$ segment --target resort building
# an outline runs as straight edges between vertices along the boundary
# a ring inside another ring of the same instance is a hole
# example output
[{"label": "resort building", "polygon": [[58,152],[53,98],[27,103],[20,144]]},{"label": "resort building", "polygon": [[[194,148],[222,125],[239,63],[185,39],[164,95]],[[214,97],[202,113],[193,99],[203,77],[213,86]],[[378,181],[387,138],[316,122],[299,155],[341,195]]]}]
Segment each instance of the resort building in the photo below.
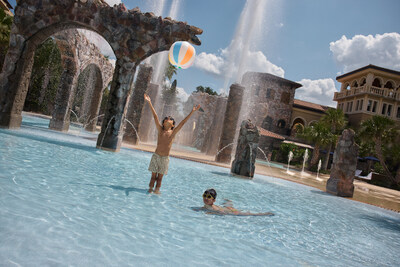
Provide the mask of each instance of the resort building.
[{"label": "resort building", "polygon": [[385,116],[395,121],[398,126],[400,126],[400,72],[395,70],[387,69],[373,65],[369,65],[336,77],[337,81],[341,83],[341,87],[340,92],[335,92],[333,101],[337,101],[337,108],[342,109],[348,118],[349,125],[357,128],[362,121],[366,120],[375,115]]},{"label": "resort building", "polygon": [[6,0],[0,0],[0,8],[4,10],[7,15],[12,16],[13,16],[13,12],[12,14],[11,9],[13,9],[12,5]]}]

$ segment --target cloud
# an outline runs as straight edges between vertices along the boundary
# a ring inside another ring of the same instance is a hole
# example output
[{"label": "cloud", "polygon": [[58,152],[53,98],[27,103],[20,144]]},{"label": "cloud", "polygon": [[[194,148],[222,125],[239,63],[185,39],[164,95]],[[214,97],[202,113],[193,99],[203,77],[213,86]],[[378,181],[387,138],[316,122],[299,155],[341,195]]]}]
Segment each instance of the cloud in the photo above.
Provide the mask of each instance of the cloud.
[{"label": "cloud", "polygon": [[313,80],[307,79],[303,79],[297,82],[304,85],[296,90],[295,98],[298,99],[332,107],[336,107],[336,103],[337,102],[333,101],[334,92],[338,92],[337,91],[334,80],[330,78]]},{"label": "cloud", "polygon": [[122,3],[121,2],[121,0],[105,0],[105,2],[107,2],[111,7],[115,5],[116,4]]},{"label": "cloud", "polygon": [[352,38],[348,40],[346,36],[342,36],[339,40],[330,43],[330,49],[333,54],[334,59],[339,65],[343,67],[343,72],[348,72],[367,65],[372,64],[392,69],[400,70],[400,34],[395,32],[391,33],[388,33],[364,36],[365,35],[356,35]]},{"label": "cloud", "polygon": [[224,78],[228,78],[237,76],[237,73],[241,73],[251,71],[271,73],[280,77],[284,77],[284,70],[280,67],[270,62],[264,54],[260,51],[252,51],[248,49],[242,49],[243,45],[233,42],[226,48],[220,50],[217,54],[202,52],[196,58],[193,66],[206,72]]}]

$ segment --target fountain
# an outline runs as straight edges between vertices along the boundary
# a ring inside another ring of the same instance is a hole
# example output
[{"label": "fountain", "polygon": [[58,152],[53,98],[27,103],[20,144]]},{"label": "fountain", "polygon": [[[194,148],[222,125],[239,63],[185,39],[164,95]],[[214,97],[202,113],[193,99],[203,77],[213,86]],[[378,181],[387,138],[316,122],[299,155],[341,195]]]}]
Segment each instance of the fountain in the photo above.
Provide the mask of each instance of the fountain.
[{"label": "fountain", "polygon": [[131,126],[137,138],[139,144],[141,142],[140,139],[140,138],[137,131],[135,127],[132,123],[133,122],[131,122],[127,119],[124,120],[129,123]]},{"label": "fountain", "polygon": [[241,124],[234,161],[232,162],[231,171],[232,173],[252,178],[254,176],[255,168],[255,163],[256,157],[252,155],[256,155],[260,134],[258,128],[249,120],[244,120]]},{"label": "fountain", "polygon": [[305,149],[303,161],[303,164],[301,173],[301,177],[308,176],[310,176],[310,174],[309,174],[304,171],[305,167],[305,163],[306,164],[309,157],[308,153],[308,149]]},{"label": "fountain", "polygon": [[289,175],[294,175],[294,173],[290,171],[289,170],[290,162],[293,158],[293,152],[291,151],[289,151],[288,158],[288,163],[286,173],[291,174]]},{"label": "fountain", "polygon": [[268,165],[267,166],[271,168],[271,165],[269,160],[264,151],[258,146],[257,149],[262,153],[264,157],[267,162]]},{"label": "fountain", "polygon": [[322,162],[320,158],[318,165],[317,171],[317,175],[316,180],[321,181],[323,181],[323,179],[319,178],[319,172],[321,168],[322,164]]}]

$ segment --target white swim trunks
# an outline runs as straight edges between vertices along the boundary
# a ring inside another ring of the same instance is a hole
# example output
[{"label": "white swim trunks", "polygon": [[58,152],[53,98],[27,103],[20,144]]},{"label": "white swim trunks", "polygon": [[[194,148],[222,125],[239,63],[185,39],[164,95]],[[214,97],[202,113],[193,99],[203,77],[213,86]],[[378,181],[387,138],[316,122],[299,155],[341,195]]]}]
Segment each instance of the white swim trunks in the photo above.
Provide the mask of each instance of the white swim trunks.
[{"label": "white swim trunks", "polygon": [[158,173],[166,175],[168,171],[169,160],[169,156],[161,156],[155,153],[152,156],[148,170],[155,173]]}]

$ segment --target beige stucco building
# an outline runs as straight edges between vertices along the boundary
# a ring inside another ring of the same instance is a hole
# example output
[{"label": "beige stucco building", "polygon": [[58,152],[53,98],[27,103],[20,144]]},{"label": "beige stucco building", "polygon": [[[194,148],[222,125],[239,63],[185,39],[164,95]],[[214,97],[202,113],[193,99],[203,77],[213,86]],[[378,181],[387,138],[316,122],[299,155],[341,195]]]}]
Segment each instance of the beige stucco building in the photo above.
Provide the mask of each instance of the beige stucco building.
[{"label": "beige stucco building", "polygon": [[341,91],[334,94],[334,101],[337,101],[337,108],[343,110],[348,117],[349,125],[354,127],[358,127],[362,121],[366,120],[375,115],[385,116],[395,121],[398,126],[400,126],[400,72],[395,70],[387,69],[373,65],[369,65],[337,77],[337,81],[341,83]]}]

